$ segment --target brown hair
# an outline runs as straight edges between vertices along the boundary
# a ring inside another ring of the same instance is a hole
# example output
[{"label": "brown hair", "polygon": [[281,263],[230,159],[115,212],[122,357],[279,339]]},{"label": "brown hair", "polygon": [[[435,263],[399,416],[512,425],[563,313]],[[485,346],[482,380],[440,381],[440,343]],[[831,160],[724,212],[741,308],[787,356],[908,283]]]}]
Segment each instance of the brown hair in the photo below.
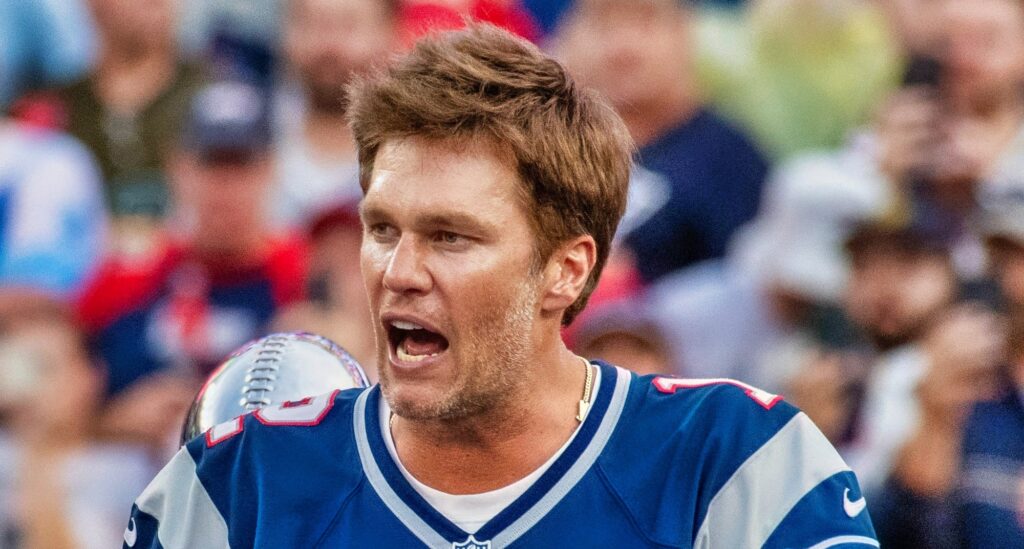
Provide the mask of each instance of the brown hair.
[{"label": "brown hair", "polygon": [[359,151],[360,179],[364,192],[368,189],[378,151],[386,141],[415,136],[442,141],[483,140],[493,152],[510,161],[520,178],[522,200],[538,243],[538,265],[548,260],[557,247],[575,236],[590,234],[597,243],[597,261],[580,297],[566,310],[562,323],[568,325],[584,307],[609,255],[612,240],[625,207],[633,144],[621,119],[595,93],[579,88],[563,67],[531,44],[491,25],[473,24],[463,31],[444,33],[418,42],[412,51],[383,72],[350,85],[350,122]]}]

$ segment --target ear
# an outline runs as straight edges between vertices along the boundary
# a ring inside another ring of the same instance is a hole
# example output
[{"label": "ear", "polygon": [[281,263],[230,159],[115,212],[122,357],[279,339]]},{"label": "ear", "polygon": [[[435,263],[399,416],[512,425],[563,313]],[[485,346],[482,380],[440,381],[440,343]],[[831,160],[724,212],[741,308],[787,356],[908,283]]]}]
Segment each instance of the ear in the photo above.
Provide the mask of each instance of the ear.
[{"label": "ear", "polygon": [[545,289],[541,299],[541,309],[545,312],[560,312],[572,305],[581,294],[596,263],[597,257],[596,241],[589,235],[581,235],[569,241],[554,252],[546,265],[544,273]]}]

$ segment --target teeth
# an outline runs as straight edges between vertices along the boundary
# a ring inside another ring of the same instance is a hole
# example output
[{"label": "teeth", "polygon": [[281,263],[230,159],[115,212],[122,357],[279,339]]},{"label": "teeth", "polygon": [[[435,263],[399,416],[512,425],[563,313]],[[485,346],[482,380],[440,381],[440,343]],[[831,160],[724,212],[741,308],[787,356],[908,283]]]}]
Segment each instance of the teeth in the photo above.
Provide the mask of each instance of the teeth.
[{"label": "teeth", "polygon": [[424,329],[423,327],[417,324],[410,322],[398,320],[391,321],[393,327],[404,330],[413,330]]},{"label": "teeth", "polygon": [[405,351],[404,345],[399,345],[396,351],[397,357],[402,361],[416,363],[436,356],[440,353],[435,353],[424,355],[412,355]]}]

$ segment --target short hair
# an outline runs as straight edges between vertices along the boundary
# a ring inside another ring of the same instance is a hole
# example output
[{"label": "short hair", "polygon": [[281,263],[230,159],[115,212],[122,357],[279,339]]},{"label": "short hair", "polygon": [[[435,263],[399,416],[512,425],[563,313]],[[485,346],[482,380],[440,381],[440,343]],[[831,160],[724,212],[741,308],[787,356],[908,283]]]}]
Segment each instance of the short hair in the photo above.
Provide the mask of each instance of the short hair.
[{"label": "short hair", "polygon": [[622,120],[594,92],[580,88],[560,63],[542,53],[536,46],[494,26],[475,23],[460,31],[438,34],[418,42],[408,54],[377,74],[356,80],[349,88],[350,123],[358,148],[361,187],[368,191],[377,154],[386,141],[416,136],[443,142],[463,143],[471,140],[489,145],[494,154],[512,163],[520,181],[520,196],[537,241],[537,266],[548,260],[559,245],[586,233],[596,240],[597,262],[579,298],[566,310],[561,323],[567,326],[586,305],[609,255],[615,231],[624,212],[634,145]]}]

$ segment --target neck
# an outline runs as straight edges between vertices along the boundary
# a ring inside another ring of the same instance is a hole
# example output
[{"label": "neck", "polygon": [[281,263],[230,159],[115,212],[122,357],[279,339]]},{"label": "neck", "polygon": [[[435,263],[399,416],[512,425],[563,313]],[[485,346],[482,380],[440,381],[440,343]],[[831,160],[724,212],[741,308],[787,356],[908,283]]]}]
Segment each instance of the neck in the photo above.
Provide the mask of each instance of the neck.
[{"label": "neck", "polygon": [[560,344],[545,360],[528,362],[538,365],[525,383],[486,413],[452,422],[447,420],[414,421],[395,416],[391,429],[400,460],[411,474],[426,485],[450,494],[482,493],[506,486],[526,476],[549,460],[572,435],[580,423],[575,419],[585,382],[586,372],[581,361]]},{"label": "neck", "polygon": [[165,47],[119,48],[106,44],[101,47],[101,52],[95,73],[96,91],[103,101],[116,110],[134,112],[148,104],[164,90],[174,77],[176,59],[172,44]]}]

